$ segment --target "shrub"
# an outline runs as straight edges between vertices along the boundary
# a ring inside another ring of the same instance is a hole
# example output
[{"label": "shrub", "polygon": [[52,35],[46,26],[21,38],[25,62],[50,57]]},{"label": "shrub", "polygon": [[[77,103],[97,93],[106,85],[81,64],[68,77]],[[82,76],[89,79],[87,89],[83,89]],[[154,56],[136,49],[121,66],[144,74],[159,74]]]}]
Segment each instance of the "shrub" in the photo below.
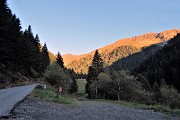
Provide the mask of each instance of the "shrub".
[{"label": "shrub", "polygon": [[141,84],[137,79],[137,78],[132,75],[130,75],[130,72],[123,70],[117,72],[113,72],[111,76],[109,74],[105,73],[100,73],[98,77],[98,81],[93,81],[92,85],[90,87],[91,94],[92,98],[96,98],[111,99],[132,101],[141,102],[148,103],[148,104],[152,102],[151,98],[151,94],[148,92],[143,90],[143,88]]},{"label": "shrub", "polygon": [[177,90],[172,87],[170,87],[166,85],[165,85],[161,87],[160,90],[162,97],[162,102],[166,105],[170,106],[172,108],[180,108],[180,95]]},{"label": "shrub", "polygon": [[69,88],[70,81],[71,79],[69,74],[62,68],[56,63],[52,63],[54,64],[49,65],[46,71],[45,72],[44,76],[48,83],[49,83],[53,86],[59,86],[63,87],[63,88],[66,92]]},{"label": "shrub", "polygon": [[152,98],[153,94],[148,91],[144,90],[137,90],[136,93],[137,94],[132,97],[134,97],[134,101],[139,102],[144,104],[148,104],[149,105],[153,103],[153,99]]}]

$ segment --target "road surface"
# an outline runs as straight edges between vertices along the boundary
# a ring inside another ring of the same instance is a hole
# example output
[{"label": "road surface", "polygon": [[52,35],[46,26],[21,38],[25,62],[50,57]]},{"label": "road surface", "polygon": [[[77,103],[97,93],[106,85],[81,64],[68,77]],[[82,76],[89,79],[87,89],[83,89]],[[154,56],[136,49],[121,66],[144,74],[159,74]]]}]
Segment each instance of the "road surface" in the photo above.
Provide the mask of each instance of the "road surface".
[{"label": "road surface", "polygon": [[28,85],[24,86],[16,87],[5,89],[0,90],[0,117],[7,116],[9,116],[11,111],[14,107],[14,106],[25,98],[37,85],[35,84],[31,85]]},{"label": "road surface", "polygon": [[47,102],[43,100],[29,96],[15,108],[12,112],[12,117],[8,119],[11,120],[180,120],[180,118],[174,117],[169,116],[162,113],[156,112],[151,111],[153,110],[142,110],[129,108],[114,104],[95,101],[77,101],[75,105],[74,106],[70,106],[51,102]]}]

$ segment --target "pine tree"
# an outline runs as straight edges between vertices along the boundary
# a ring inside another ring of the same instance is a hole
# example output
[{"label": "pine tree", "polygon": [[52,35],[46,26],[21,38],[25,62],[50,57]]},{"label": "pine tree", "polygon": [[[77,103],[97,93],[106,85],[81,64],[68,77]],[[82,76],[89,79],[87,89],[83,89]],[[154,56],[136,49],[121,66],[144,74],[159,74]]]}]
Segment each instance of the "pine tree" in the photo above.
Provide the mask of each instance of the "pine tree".
[{"label": "pine tree", "polygon": [[88,79],[93,80],[91,81],[97,80],[98,74],[102,72],[103,72],[103,64],[104,64],[100,54],[99,54],[98,50],[96,50],[93,58],[91,66],[89,67],[88,74]]},{"label": "pine tree", "polygon": [[10,43],[12,43],[10,42],[12,41],[7,38],[11,35],[9,35],[9,30],[11,21],[11,17],[12,15],[11,11],[7,5],[7,4],[6,0],[1,0],[0,3],[0,55],[1,53],[0,58],[0,62],[4,64],[7,64],[10,60],[8,59],[12,59],[9,56],[9,54],[11,51],[9,44]]},{"label": "pine tree", "polygon": [[43,60],[42,69],[43,73],[47,67],[50,63],[50,60],[48,50],[46,43],[45,43],[43,47],[42,48],[42,52],[41,52]]},{"label": "pine tree", "polygon": [[40,48],[41,48],[40,44],[40,40],[38,34],[36,34],[35,38],[34,41],[35,39],[35,44],[39,52],[40,52]]},{"label": "pine tree", "polygon": [[34,48],[35,56],[36,56],[34,60],[33,69],[39,72],[40,73],[44,72],[42,70],[41,72],[42,65],[43,67],[42,60],[43,62],[43,57],[40,51],[41,51],[40,48],[41,50],[40,41],[38,34],[37,33],[34,39]]},{"label": "pine tree", "polygon": [[60,53],[61,52],[58,52],[56,60],[57,64],[60,65],[61,68],[64,68],[64,64],[63,59]]},{"label": "pine tree", "polygon": [[45,45],[41,53],[40,49],[40,42],[39,37],[37,34],[35,38],[34,37],[31,26],[29,24],[28,29],[26,29],[23,33],[21,30],[21,24],[19,18],[18,19],[14,13],[13,15],[10,9],[7,5],[7,0],[0,0],[0,64],[4,64],[6,66],[5,68],[9,71],[13,71],[14,73],[19,72],[24,75],[28,77],[32,77],[32,72],[34,71],[42,73],[49,64],[49,58],[48,53],[47,46]]},{"label": "pine tree", "polygon": [[78,87],[77,83],[75,79],[74,78],[71,84],[70,92],[72,93],[76,93],[78,91]]},{"label": "pine tree", "polygon": [[90,89],[89,91],[90,86],[92,83],[92,81],[99,80],[97,78],[99,73],[103,72],[103,64],[104,64],[100,54],[99,54],[98,50],[96,50],[93,58],[91,66],[89,68],[87,77],[86,92],[87,93],[88,93],[90,98],[91,98],[90,95]]}]

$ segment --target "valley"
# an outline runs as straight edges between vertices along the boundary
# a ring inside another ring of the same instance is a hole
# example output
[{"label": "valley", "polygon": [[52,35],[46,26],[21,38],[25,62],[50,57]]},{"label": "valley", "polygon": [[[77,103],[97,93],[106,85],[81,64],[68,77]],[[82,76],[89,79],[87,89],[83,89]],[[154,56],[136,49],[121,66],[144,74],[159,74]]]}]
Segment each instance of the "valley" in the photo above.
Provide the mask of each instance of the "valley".
[{"label": "valley", "polygon": [[[142,1],[125,2],[113,1],[76,1],[70,0],[71,2],[55,0],[56,1],[24,1],[0,0],[0,100],[0,119],[21,120],[27,119],[28,120],[59,120],[57,119],[80,120],[118,119],[129,120],[164,120],[168,119],[173,120],[179,120],[180,112],[180,41],[179,16],[175,14],[179,9],[178,2],[156,1],[155,4],[151,1],[146,2]],[[90,51],[89,53],[81,54],[83,50]],[[62,56],[61,53],[69,53]],[[76,56],[70,53],[77,53]],[[113,43],[113,39],[118,40]],[[122,38],[126,36],[130,38]],[[10,9],[9,4],[12,5]],[[105,46],[108,43],[112,43]]]}]

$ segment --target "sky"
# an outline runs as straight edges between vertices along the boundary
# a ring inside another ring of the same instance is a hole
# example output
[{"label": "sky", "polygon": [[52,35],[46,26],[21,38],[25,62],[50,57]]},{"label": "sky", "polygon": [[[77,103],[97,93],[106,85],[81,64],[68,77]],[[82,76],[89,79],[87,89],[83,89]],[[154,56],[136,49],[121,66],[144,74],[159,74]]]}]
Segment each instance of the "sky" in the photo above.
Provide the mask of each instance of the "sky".
[{"label": "sky", "polygon": [[56,54],[58,51],[62,54],[68,54],[66,53],[77,54],[84,54],[96,49],[112,43],[123,38],[126,38],[140,35],[149,32],[159,32],[170,29],[176,28],[180,28],[180,6],[180,0],[7,0],[9,6],[13,13],[15,13],[20,19],[23,30],[27,29],[28,25],[31,25],[34,35],[38,33],[41,42],[47,44],[49,50]]}]

